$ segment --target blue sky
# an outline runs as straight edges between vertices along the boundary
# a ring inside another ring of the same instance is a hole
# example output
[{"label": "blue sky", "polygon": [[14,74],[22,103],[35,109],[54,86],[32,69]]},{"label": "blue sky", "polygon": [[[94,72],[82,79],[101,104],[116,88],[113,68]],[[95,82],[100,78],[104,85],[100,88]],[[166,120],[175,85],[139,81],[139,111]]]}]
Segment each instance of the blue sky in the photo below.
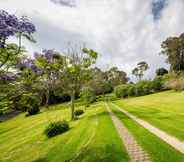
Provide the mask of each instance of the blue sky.
[{"label": "blue sky", "polygon": [[145,60],[151,66],[145,77],[149,78],[153,77],[157,67],[167,67],[164,56],[159,56],[161,42],[170,36],[176,36],[183,32],[184,32],[184,21],[183,17],[184,5],[184,0],[38,0],[33,0],[29,1],[21,0],[0,0],[1,9],[7,10],[18,15],[27,15],[33,21],[37,28],[36,34],[34,35],[37,41],[36,45],[25,41],[24,44],[28,50],[30,56],[35,51],[41,51],[42,48],[53,48],[59,51],[63,51],[66,50],[68,42],[77,43],[75,42],[85,43],[88,47],[92,48],[100,53],[100,57],[97,64],[100,67],[105,68],[113,66],[117,66],[131,75],[131,70],[136,66],[137,62]]},{"label": "blue sky", "polygon": [[167,4],[167,0],[153,0],[152,5],[152,9],[153,17],[155,21],[161,18],[162,14],[162,12],[166,6]]}]

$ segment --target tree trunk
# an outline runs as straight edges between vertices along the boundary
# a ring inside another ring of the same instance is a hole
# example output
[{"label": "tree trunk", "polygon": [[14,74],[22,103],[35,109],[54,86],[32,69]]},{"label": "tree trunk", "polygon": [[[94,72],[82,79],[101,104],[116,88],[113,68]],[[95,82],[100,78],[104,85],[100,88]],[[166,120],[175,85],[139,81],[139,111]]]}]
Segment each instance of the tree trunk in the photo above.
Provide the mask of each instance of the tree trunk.
[{"label": "tree trunk", "polygon": [[71,97],[71,120],[74,120],[75,118],[74,109],[75,111],[75,104],[74,106],[75,98],[75,94],[76,93],[72,92]]},{"label": "tree trunk", "polygon": [[48,108],[49,106],[49,98],[50,94],[49,90],[46,90],[46,98],[45,107]]}]

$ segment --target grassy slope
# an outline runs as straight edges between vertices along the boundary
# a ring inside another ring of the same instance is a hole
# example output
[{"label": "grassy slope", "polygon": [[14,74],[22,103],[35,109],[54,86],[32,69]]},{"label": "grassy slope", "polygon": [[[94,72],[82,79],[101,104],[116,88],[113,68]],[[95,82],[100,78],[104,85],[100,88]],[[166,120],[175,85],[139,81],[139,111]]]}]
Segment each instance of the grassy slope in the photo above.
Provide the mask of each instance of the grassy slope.
[{"label": "grassy slope", "polygon": [[50,119],[50,121],[62,119],[69,119],[69,112],[66,108],[66,103],[61,105],[52,107],[52,110],[45,112],[39,114],[34,116],[25,118],[24,113],[6,122],[0,123],[0,161],[3,162],[63,162],[69,160],[89,162],[94,161],[104,161],[108,162],[108,160],[115,162],[128,161],[128,157],[126,152],[116,131],[109,117],[106,113],[101,103],[88,109],[81,119],[70,123],[71,125],[71,129],[63,135],[60,135],[50,139],[47,139],[43,133],[44,128],[48,123]]},{"label": "grassy slope", "polygon": [[133,135],[139,144],[148,152],[151,157],[153,162],[184,162],[184,155],[183,155],[170,146],[148,131],[138,124],[133,121],[115,108],[111,103],[110,106],[113,111],[120,119],[125,125]]},{"label": "grassy slope", "polygon": [[145,120],[149,122],[155,126],[159,128],[176,137],[181,140],[184,140],[184,92],[179,92],[167,91],[165,92],[159,93],[151,95],[140,97],[133,98],[122,100],[117,101],[116,104],[128,111],[136,116]]}]

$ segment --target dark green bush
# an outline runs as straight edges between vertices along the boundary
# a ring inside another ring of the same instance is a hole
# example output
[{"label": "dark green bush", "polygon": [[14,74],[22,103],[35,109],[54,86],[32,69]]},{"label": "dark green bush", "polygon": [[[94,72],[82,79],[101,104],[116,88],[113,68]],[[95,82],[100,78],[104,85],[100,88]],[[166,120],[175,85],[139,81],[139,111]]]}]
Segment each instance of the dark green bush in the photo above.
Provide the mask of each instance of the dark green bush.
[{"label": "dark green bush", "polygon": [[121,98],[122,96],[124,98],[128,96],[128,89],[129,87],[127,83],[127,85],[125,84],[121,85],[120,85],[116,87],[115,87],[114,91],[117,97]]},{"label": "dark green bush", "polygon": [[135,85],[133,84],[129,86],[127,92],[128,96],[135,96],[136,94],[136,92]]},{"label": "dark green bush", "polygon": [[152,82],[152,87],[153,91],[159,91],[163,90],[164,86],[164,82],[162,78],[163,77],[156,77]]},{"label": "dark green bush", "polygon": [[162,76],[166,74],[168,74],[168,70],[164,68],[160,68],[156,70],[157,77],[158,76]]},{"label": "dark green bush", "polygon": [[117,86],[114,91],[116,96],[120,98],[121,97],[126,98],[124,97],[133,96],[141,96],[149,94],[152,92],[152,82],[150,81],[141,81],[135,84],[126,84]]},{"label": "dark green bush", "polygon": [[141,96],[146,95],[151,93],[152,89],[151,85],[152,87],[152,85],[151,81],[141,81],[136,84],[135,85],[135,95],[137,96]]},{"label": "dark green bush", "polygon": [[51,122],[46,128],[44,132],[47,137],[50,138],[63,133],[69,130],[69,125],[67,121],[59,121],[55,122]]},{"label": "dark green bush", "polygon": [[25,94],[21,97],[20,102],[21,109],[26,111],[29,113],[25,116],[33,115],[37,114],[40,110],[40,100],[39,96],[35,95],[34,95],[30,93],[31,94]]},{"label": "dark green bush", "polygon": [[0,110],[0,116],[4,115],[3,114],[3,110]]},{"label": "dark green bush", "polygon": [[85,112],[83,110],[79,109],[77,110],[75,110],[74,114],[76,115],[74,116],[79,116],[83,114]]}]

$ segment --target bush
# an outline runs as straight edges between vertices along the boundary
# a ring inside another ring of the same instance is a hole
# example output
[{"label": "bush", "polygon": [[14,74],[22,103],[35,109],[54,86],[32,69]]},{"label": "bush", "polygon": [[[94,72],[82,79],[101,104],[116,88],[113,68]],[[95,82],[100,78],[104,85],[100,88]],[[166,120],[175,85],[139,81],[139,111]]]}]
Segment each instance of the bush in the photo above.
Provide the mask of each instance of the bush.
[{"label": "bush", "polygon": [[160,68],[156,70],[156,75],[158,76],[162,76],[166,74],[168,74],[168,70],[164,68]]},{"label": "bush", "polygon": [[130,96],[135,96],[136,94],[136,85],[134,84],[125,84],[117,86],[116,86],[114,90],[115,95],[119,98],[123,97],[124,98]]},{"label": "bush", "polygon": [[135,85],[135,95],[137,96],[141,96],[146,95],[151,93],[152,89],[151,81],[141,81],[136,84]]},{"label": "bush", "polygon": [[162,78],[163,77],[156,77],[152,82],[152,87],[153,91],[160,91],[164,89],[164,82]]},{"label": "bush", "polygon": [[79,116],[83,114],[85,112],[83,110],[79,109],[77,110],[75,110],[74,114],[75,116]]},{"label": "bush", "polygon": [[133,85],[130,85],[127,91],[128,96],[135,96],[136,95],[135,91],[136,93],[135,89],[135,85],[131,84]]},{"label": "bush", "polygon": [[0,110],[0,116],[4,115],[3,114],[3,110]]},{"label": "bush", "polygon": [[47,127],[44,132],[47,137],[50,138],[63,133],[67,131],[68,129],[69,131],[69,125],[67,121],[59,121],[55,122],[51,122]]},{"label": "bush", "polygon": [[150,94],[152,91],[152,82],[150,81],[141,81],[135,84],[128,84],[120,85],[116,87],[115,88],[114,92],[116,96],[120,98],[121,97],[126,98],[124,97],[131,96],[140,96]]},{"label": "bush", "polygon": [[81,93],[80,94],[81,98],[84,102],[85,107],[89,107],[89,105],[94,102],[95,102],[96,99],[96,95],[93,89],[89,87],[84,87],[86,88],[83,88]]},{"label": "bush", "polygon": [[31,94],[24,94],[21,98],[19,102],[22,110],[24,110],[28,112],[29,113],[25,116],[33,115],[37,114],[40,110],[39,108],[40,104],[40,100],[39,96],[35,95],[34,95],[30,93]]},{"label": "bush", "polygon": [[176,79],[172,79],[167,82],[166,81],[165,87],[166,85],[166,88],[172,89],[178,91],[183,91],[184,89],[184,77],[180,77]]}]

